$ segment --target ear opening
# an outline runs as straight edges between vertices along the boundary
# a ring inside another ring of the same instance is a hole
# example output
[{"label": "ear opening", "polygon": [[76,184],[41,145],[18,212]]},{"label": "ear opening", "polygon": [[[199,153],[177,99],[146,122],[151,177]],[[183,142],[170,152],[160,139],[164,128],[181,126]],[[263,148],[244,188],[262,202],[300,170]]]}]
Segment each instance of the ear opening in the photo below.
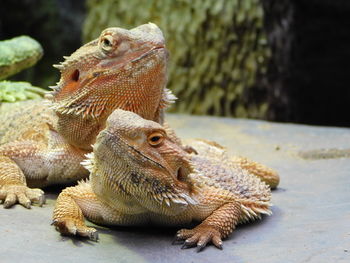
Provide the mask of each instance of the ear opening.
[{"label": "ear opening", "polygon": [[185,182],[186,177],[185,173],[185,169],[183,167],[179,167],[177,171],[177,178],[178,180],[183,182],[184,180]]},{"label": "ear opening", "polygon": [[78,69],[77,69],[72,73],[71,78],[71,80],[77,82],[79,79],[80,73]]}]

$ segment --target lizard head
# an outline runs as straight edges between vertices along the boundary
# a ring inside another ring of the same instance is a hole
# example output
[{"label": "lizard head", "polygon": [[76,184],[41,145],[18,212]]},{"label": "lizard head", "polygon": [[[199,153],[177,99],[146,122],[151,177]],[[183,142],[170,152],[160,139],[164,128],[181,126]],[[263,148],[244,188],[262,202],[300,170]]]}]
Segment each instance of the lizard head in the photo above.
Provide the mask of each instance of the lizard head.
[{"label": "lizard head", "polygon": [[47,97],[51,100],[53,109],[60,114],[70,114],[96,117],[109,115],[114,109],[119,108],[135,112],[148,119],[152,119],[162,101],[164,94],[166,82],[167,59],[168,53],[165,47],[165,41],[161,31],[155,24],[149,23],[130,30],[115,27],[104,29],[99,38],[88,43],[81,47],[70,56],[65,58],[64,62],[53,66],[60,70],[61,74],[60,80]]},{"label": "lizard head", "polygon": [[167,136],[165,129],[158,123],[144,119],[137,115],[131,112],[120,110],[116,110],[108,117],[106,128],[100,132],[94,146],[94,165],[95,172],[92,173],[102,174],[107,172],[109,180],[113,176],[115,181],[123,185],[123,189],[138,199],[143,201],[145,206],[150,209],[154,209],[156,204],[164,209],[173,209],[172,212],[187,205],[197,203],[191,196],[191,183],[188,177],[194,170],[191,164],[189,156],[181,147],[170,140]]}]

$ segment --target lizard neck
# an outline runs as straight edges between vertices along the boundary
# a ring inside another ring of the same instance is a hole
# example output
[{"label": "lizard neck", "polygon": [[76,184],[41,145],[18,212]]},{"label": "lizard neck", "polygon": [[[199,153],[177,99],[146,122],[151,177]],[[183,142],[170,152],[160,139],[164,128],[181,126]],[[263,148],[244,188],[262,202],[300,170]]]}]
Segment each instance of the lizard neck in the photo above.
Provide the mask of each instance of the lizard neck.
[{"label": "lizard neck", "polygon": [[[94,118],[90,116],[83,117],[83,115],[69,114],[64,114],[56,112],[58,119],[56,129],[61,136],[65,138],[68,143],[80,149],[91,151],[92,149],[91,145],[95,143],[96,138],[100,131],[105,128],[107,118],[111,113],[114,109]],[[138,112],[136,114],[145,115],[149,119],[158,122],[162,123],[163,113],[163,109],[158,109],[155,113],[148,116],[146,110]]]},{"label": "lizard neck", "polygon": [[93,145],[99,132],[105,127],[106,120],[108,116],[104,115],[97,118],[93,118],[89,116],[85,117],[81,115],[69,114],[69,115],[58,113],[56,113],[58,117],[57,125],[56,129],[61,136],[65,138],[68,143],[80,149],[91,151],[92,149],[91,145]]}]

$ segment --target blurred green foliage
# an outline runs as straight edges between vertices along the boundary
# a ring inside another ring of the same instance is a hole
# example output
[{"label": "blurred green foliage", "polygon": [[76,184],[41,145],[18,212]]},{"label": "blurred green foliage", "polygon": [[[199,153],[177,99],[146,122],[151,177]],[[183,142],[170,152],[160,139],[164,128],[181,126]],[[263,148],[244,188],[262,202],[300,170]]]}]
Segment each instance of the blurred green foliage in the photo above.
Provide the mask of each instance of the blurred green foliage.
[{"label": "blurred green foliage", "polygon": [[43,54],[43,50],[40,44],[35,40],[27,36],[20,36],[8,40],[0,41],[0,80],[4,79],[34,65],[41,58]]},{"label": "blurred green foliage", "polygon": [[82,45],[81,37],[81,29],[84,18],[85,10],[85,0],[1,0],[0,15],[0,39],[9,39],[17,36],[28,35],[37,40],[42,46],[45,52],[44,56],[35,66],[22,71],[10,78],[14,81],[27,81],[36,86],[46,88],[59,80],[60,72],[51,66],[58,63],[63,60],[62,56],[70,54]]},{"label": "blurred green foliage", "polygon": [[265,73],[269,51],[263,31],[263,11],[259,0],[159,0],[140,1],[136,0],[87,0],[88,12],[84,27],[83,34],[86,41],[96,38],[105,27],[117,27],[131,28],[149,22],[156,23],[162,30],[167,41],[167,47],[170,51],[169,80],[168,86],[179,98],[173,110],[197,114],[210,114],[230,116],[264,118],[267,109],[266,94],[258,78]]},{"label": "blurred green foliage", "polygon": [[37,87],[32,86],[29,82],[25,82],[0,81],[0,102],[10,102],[21,101],[31,99],[37,99],[43,97],[45,93],[45,90]]},{"label": "blurred green foliage", "polygon": [[[21,36],[8,40],[0,41],[0,80],[15,74],[26,68],[33,66],[43,56],[43,50],[40,44],[33,39],[27,36]],[[41,98],[44,94],[46,90],[33,86],[27,82],[17,82],[2,80],[4,81],[0,81],[0,102],[11,102]]]}]

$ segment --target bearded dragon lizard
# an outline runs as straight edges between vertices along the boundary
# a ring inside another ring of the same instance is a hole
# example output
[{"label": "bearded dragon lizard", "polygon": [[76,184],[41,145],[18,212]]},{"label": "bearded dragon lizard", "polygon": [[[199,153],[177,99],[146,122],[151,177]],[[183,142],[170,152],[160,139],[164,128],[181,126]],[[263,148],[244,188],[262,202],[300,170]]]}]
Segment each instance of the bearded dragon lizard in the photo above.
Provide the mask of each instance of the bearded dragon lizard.
[{"label": "bearded dragon lizard", "polygon": [[[88,176],[88,171],[80,165],[86,153],[91,151],[91,146],[94,142],[99,131],[104,128],[107,117],[117,108],[132,111],[147,119],[162,123],[164,108],[176,98],[165,88],[166,82],[167,55],[164,38],[161,31],[155,24],[149,23],[130,30],[119,28],[109,28],[104,30],[99,38],[86,44],[80,48],[69,57],[65,57],[65,62],[55,66],[61,71],[61,79],[51,93],[47,95],[48,102],[40,100],[8,104],[4,103],[0,107],[0,198],[4,203],[5,209],[18,202],[28,209],[35,200],[40,204],[44,203],[44,193],[40,188],[48,185],[69,183]],[[40,187],[34,189],[29,187]]]},{"label": "bearded dragon lizard", "polygon": [[201,223],[192,229],[180,229],[176,235],[176,241],[184,241],[183,248],[195,246],[200,250],[209,242],[222,249],[222,239],[226,238],[235,228],[237,224],[260,218],[262,214],[271,215],[270,204],[271,194],[270,187],[256,176],[244,169],[231,158],[221,146],[203,141],[198,141],[195,148],[199,150],[199,155],[189,154],[170,139],[165,129],[158,123],[144,119],[133,113],[121,110],[115,110],[108,119],[106,128],[98,136],[95,144],[84,165],[91,172],[89,181],[82,181],[76,186],[67,188],[59,195],[53,215],[53,223],[58,231],[64,234],[86,236],[93,240],[98,240],[97,231],[93,228],[85,226],[84,217],[98,224],[130,226],[151,224],[172,226],[185,225],[193,221]]}]

